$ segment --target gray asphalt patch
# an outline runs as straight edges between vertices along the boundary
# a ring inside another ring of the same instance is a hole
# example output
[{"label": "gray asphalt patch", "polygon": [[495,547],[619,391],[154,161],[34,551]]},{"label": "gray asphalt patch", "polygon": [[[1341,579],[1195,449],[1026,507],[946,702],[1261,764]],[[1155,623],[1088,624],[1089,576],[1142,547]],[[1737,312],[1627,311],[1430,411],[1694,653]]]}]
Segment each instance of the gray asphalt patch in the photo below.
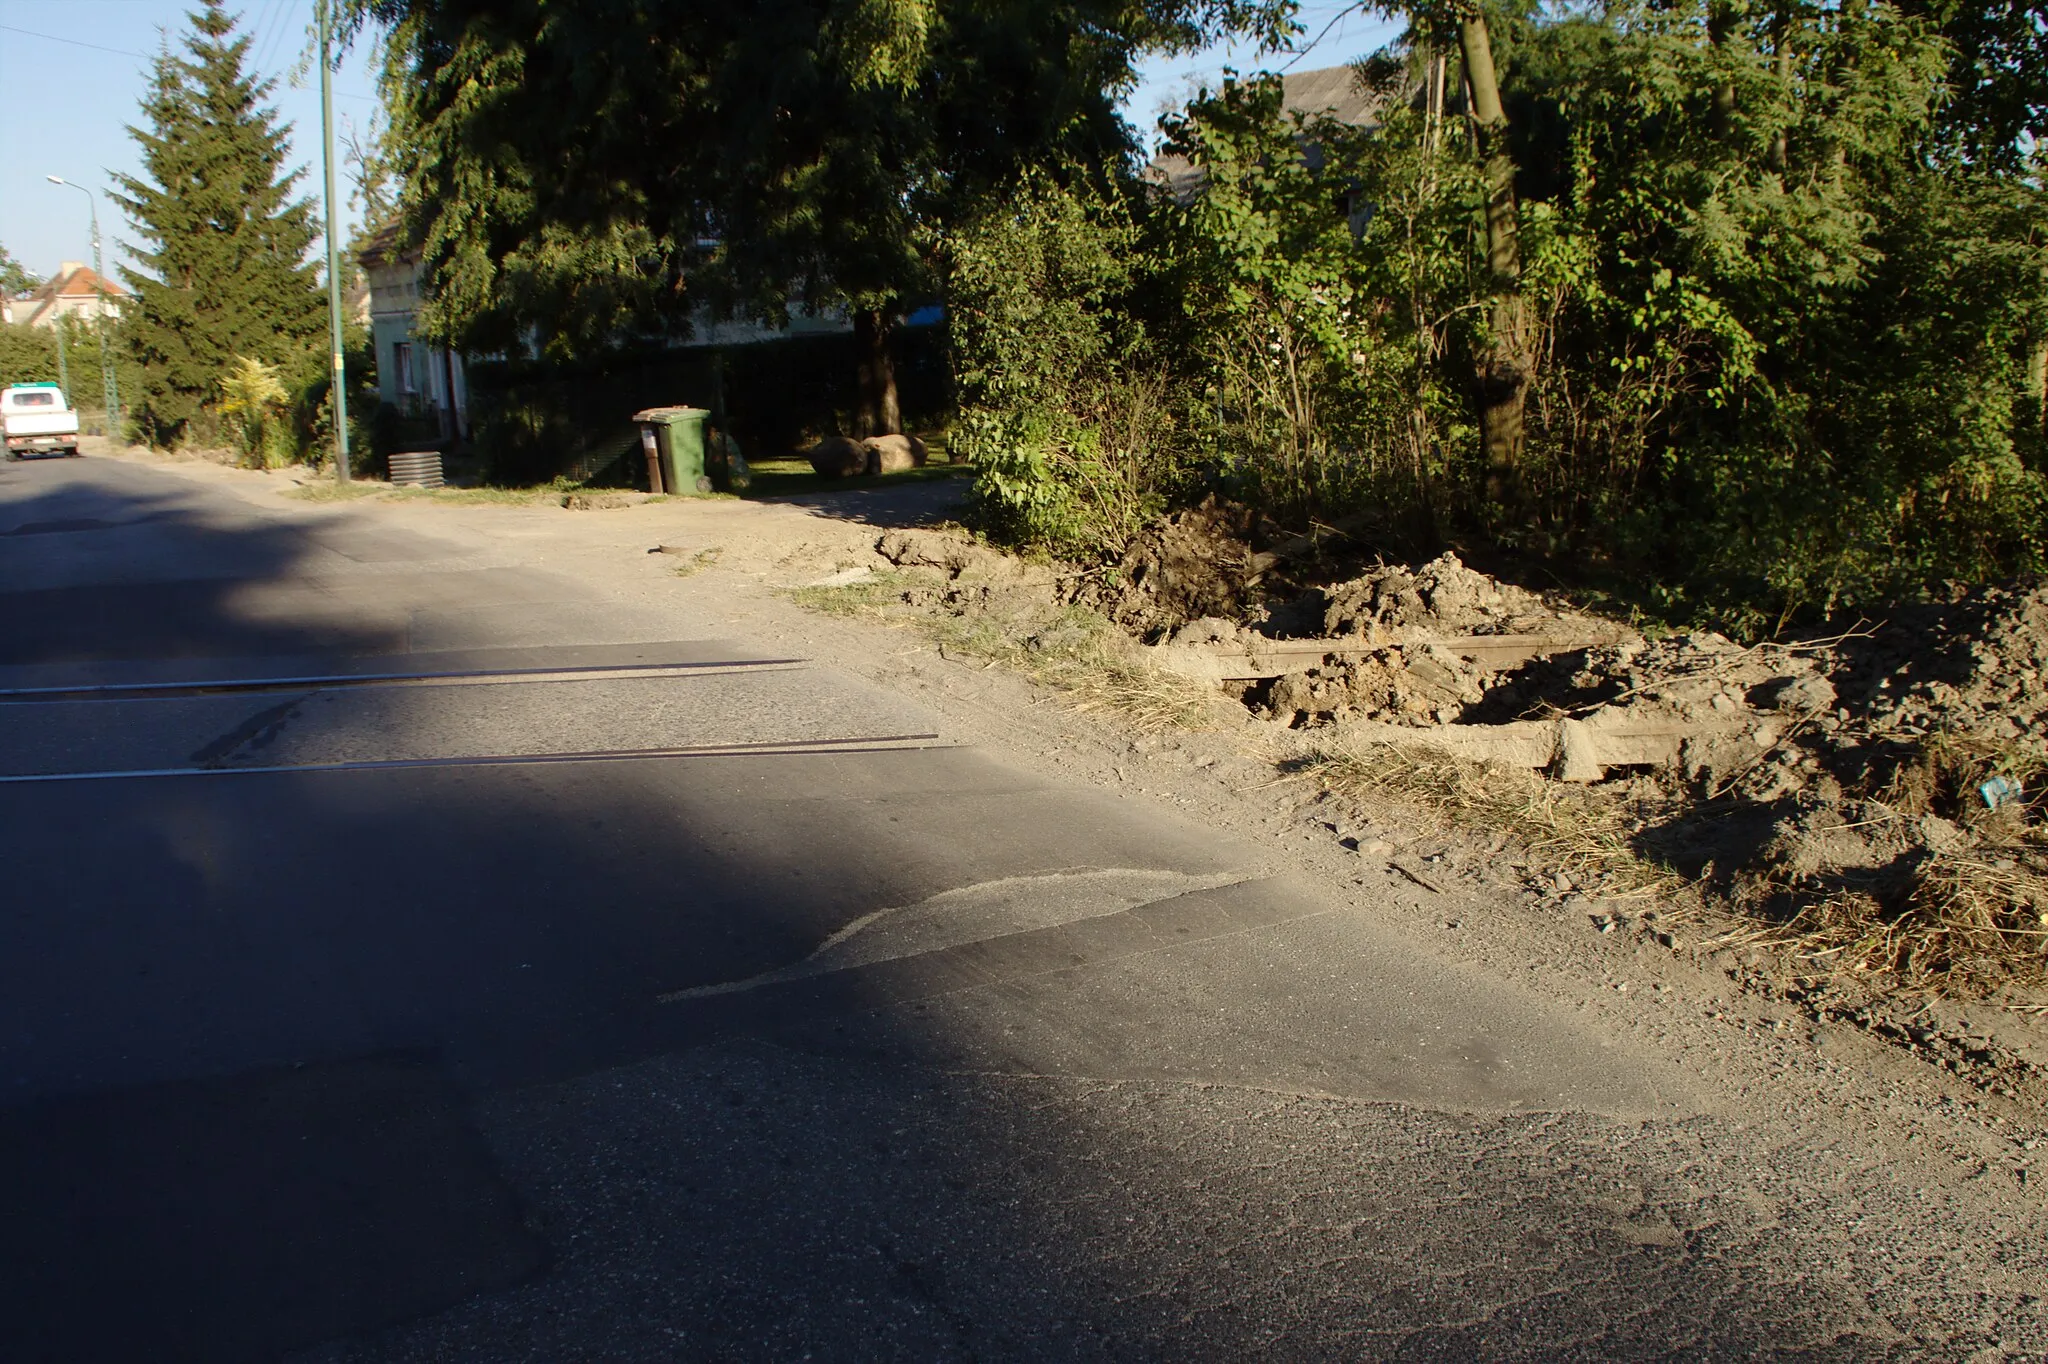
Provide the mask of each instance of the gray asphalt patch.
[{"label": "gray asphalt patch", "polygon": [[917,904],[877,910],[838,930],[802,961],[745,979],[670,992],[659,998],[665,1003],[732,993],[930,953],[1019,932],[1046,929],[1121,912],[1192,891],[1218,888],[1241,879],[1234,874],[1195,876],[1170,871],[1086,868],[1034,876],[1004,878],[947,891]]},{"label": "gray asphalt patch", "polygon": [[0,1312],[10,1361],[95,1361],[250,1361],[445,1308],[481,1290],[510,1286],[540,1267],[542,1252],[453,1089],[435,1066],[418,1057],[391,1056],[123,1091],[0,1112],[0,1226]]}]

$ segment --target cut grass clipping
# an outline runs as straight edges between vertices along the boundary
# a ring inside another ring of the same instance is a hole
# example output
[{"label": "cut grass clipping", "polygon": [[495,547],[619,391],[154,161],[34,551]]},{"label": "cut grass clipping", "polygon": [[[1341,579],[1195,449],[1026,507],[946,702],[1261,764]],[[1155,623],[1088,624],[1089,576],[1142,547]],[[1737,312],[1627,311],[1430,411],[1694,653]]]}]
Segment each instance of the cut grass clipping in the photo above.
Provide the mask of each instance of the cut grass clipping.
[{"label": "cut grass clipping", "polygon": [[1480,763],[1425,748],[1349,742],[1335,737],[1275,765],[1290,779],[1307,780],[1349,803],[1392,797],[1418,807],[1447,824],[1509,837],[1537,859],[1566,871],[1583,889],[1610,899],[1669,897],[1688,884],[1675,872],[1639,857],[1629,843],[1639,823],[1623,802],[1549,780],[1524,768]]},{"label": "cut grass clipping", "polygon": [[2039,792],[2048,777],[2048,758],[2009,742],[1939,732],[1920,742],[1861,809],[1865,828],[1903,830],[1931,819],[1963,827],[1974,839],[1925,844],[1876,887],[1816,892],[1795,883],[1764,883],[1754,891],[1774,892],[1797,907],[1790,915],[1762,918],[1727,939],[1731,944],[1758,944],[1785,951],[1808,979],[1853,979],[1915,993],[1978,998],[2048,989],[2048,831],[2043,831],[2041,797],[1991,808],[1979,791],[1992,777],[2007,777],[2025,791]]},{"label": "cut grass clipping", "polygon": [[1139,656],[1134,645],[1105,619],[1086,609],[1020,593],[1017,599],[993,605],[978,599],[974,585],[952,588],[936,575],[896,571],[841,586],[799,588],[790,594],[798,605],[830,614],[867,617],[919,630],[946,654],[1005,668],[1064,693],[1078,711],[1111,711],[1143,730],[1198,729],[1211,725],[1222,700],[1211,687],[1154,669]]}]

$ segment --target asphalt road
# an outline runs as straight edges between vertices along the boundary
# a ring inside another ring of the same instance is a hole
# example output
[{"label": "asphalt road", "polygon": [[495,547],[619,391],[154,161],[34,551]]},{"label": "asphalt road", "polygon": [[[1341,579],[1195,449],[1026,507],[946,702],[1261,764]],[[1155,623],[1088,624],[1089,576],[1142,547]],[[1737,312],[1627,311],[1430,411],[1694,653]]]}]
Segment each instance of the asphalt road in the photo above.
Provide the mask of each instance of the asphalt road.
[{"label": "asphalt road", "polygon": [[950,736],[935,715],[807,658],[770,656],[670,610],[620,608],[572,580],[343,508],[277,513],[149,467],[91,459],[0,468],[0,1357],[12,1360],[535,1359],[1875,1357],[1917,1350],[1872,1303],[1854,1263],[1827,1264],[1755,1194],[1770,1182],[1704,1122],[1683,1078],[1479,968],[1454,962],[1205,829],[1024,774]]}]

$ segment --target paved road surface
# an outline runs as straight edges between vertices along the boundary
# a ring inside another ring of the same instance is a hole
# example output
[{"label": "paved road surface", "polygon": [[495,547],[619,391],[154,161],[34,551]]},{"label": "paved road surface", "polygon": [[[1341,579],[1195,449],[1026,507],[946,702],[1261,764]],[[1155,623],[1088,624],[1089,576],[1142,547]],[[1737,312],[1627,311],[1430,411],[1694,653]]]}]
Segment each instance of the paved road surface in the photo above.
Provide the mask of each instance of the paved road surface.
[{"label": "paved road surface", "polygon": [[1025,775],[952,737],[935,715],[814,662],[724,641],[679,609],[624,608],[461,534],[423,535],[344,508],[280,513],[146,466],[89,459],[0,469],[0,1331],[7,1360],[1047,1358],[1504,1358],[1912,1354],[1847,1265],[1823,1264],[1729,1168],[1741,1160],[1667,1063],[1620,1049],[1508,982],[1456,964],[1205,830]]}]

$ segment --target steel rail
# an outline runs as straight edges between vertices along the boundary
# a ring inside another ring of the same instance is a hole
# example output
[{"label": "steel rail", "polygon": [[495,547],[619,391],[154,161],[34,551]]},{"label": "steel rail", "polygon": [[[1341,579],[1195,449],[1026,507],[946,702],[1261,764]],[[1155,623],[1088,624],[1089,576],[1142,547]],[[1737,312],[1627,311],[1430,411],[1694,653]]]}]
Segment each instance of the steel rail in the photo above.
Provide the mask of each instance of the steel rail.
[{"label": "steel rail", "polygon": [[232,776],[321,774],[398,771],[466,767],[524,766],[724,757],[781,756],[823,756],[854,753],[909,752],[958,747],[934,733],[813,740],[775,741],[646,749],[459,756],[307,764],[192,767],[0,775],[0,785]]},{"label": "steel rail", "polygon": [[631,664],[355,674],[335,674],[236,679],[208,679],[186,682],[143,682],[34,687],[0,688],[0,704],[95,699],[171,699],[207,695],[300,690],[325,690],[359,686],[424,685],[468,682],[573,680],[615,678],[625,675],[654,676],[781,670],[803,667],[808,659],[765,659],[665,664]]}]

